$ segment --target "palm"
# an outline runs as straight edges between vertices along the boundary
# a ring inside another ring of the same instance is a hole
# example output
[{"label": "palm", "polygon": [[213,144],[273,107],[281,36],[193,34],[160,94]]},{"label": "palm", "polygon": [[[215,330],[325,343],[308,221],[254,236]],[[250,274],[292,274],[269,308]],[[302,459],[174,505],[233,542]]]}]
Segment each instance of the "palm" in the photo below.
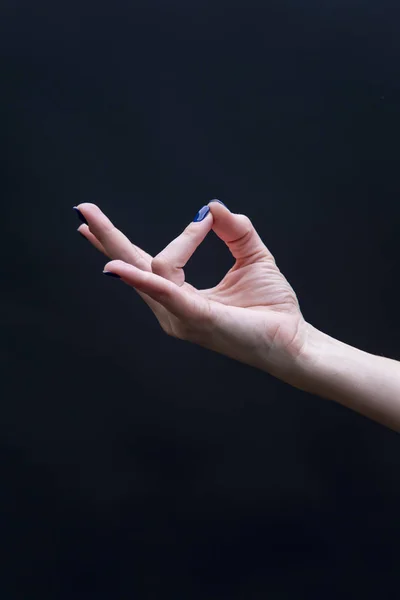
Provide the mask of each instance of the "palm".
[{"label": "palm", "polygon": [[[278,353],[285,353],[294,356],[299,352],[304,341],[301,326],[304,321],[295,292],[278,268],[272,256],[268,255],[252,263],[238,260],[226,275],[215,287],[199,291],[189,284],[184,284],[194,297],[204,298],[208,301],[210,311],[218,315],[212,319],[213,324],[223,320],[222,336],[215,327],[208,331],[200,318],[199,326],[188,329],[172,315],[165,315],[174,336],[190,339],[201,345],[219,351],[240,361],[257,366],[265,364],[265,354],[273,345]],[[277,367],[271,364],[271,372]]]},{"label": "palm", "polygon": [[280,271],[272,258],[267,257],[252,263],[243,263],[239,259],[216,287],[206,290],[199,290],[199,292],[211,300],[227,305],[258,310],[270,310],[291,311],[297,304],[297,298],[292,288]]}]

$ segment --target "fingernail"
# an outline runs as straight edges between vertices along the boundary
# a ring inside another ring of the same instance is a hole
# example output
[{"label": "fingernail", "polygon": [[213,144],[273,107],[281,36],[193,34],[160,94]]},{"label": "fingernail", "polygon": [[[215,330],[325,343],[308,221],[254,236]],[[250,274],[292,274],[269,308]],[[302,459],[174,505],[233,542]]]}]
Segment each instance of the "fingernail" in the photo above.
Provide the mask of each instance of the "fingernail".
[{"label": "fingernail", "polygon": [[86,237],[82,232],[78,230],[78,232],[84,239],[88,241]]},{"label": "fingernail", "polygon": [[193,222],[197,222],[201,221],[206,217],[210,210],[208,206],[206,205],[200,209],[193,220]]},{"label": "fingernail", "polygon": [[225,206],[226,207],[227,207],[223,202],[218,199],[213,199],[209,202],[218,202]]},{"label": "fingernail", "polygon": [[76,212],[79,218],[83,223],[88,225],[88,223],[85,217],[84,216],[78,208],[74,206],[73,208]]},{"label": "fingernail", "polygon": [[117,274],[113,272],[103,271],[103,274],[116,278],[121,278],[120,275]]}]

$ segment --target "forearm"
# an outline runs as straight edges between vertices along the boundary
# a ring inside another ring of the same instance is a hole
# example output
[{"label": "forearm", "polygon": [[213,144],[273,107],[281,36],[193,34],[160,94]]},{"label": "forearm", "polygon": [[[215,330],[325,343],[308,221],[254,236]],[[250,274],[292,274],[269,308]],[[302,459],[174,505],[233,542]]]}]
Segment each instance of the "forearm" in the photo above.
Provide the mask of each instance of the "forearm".
[{"label": "forearm", "polygon": [[400,363],[394,360],[370,354],[339,341],[309,325],[308,330],[308,338],[303,351],[296,361],[296,368],[293,384],[303,390],[337,402],[374,420],[396,431],[400,431]]}]

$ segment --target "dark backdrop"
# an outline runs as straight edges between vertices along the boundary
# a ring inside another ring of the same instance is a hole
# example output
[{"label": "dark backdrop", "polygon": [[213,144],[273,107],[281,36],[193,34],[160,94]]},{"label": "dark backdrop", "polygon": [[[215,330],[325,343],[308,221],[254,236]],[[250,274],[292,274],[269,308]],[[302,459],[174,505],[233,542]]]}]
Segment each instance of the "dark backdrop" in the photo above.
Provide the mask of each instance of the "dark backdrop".
[{"label": "dark backdrop", "polygon": [[[340,406],[300,392],[262,372],[196,346],[167,337],[135,290],[101,274],[107,260],[76,233],[79,223],[71,206],[94,201],[136,243],[154,255],[179,234],[203,204],[218,197],[232,210],[249,216],[297,293],[306,319],[328,334],[370,352],[400,359],[398,274],[400,261],[399,240],[400,28],[396,4],[386,1],[326,0],[280,0],[223,4],[218,1],[66,2],[2,0],[0,13],[2,264],[2,394],[0,420],[1,599],[151,599],[236,600],[397,596],[399,558],[400,444],[398,435]],[[233,264],[228,249],[212,232],[187,265],[187,280],[200,287],[213,286]]]}]

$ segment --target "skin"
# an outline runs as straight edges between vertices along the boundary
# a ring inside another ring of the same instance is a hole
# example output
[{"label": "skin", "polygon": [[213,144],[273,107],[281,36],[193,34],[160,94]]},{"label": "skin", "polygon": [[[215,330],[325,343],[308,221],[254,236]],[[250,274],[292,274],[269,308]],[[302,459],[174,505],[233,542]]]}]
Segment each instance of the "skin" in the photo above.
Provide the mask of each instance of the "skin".
[{"label": "skin", "polygon": [[[300,352],[305,340],[306,326],[294,291],[277,266],[274,258],[261,239],[247,216],[233,213],[219,202],[212,201],[208,204],[210,211],[203,221],[189,223],[183,232],[154,257],[132,243],[122,232],[118,230],[95,204],[84,203],[77,206],[90,225],[81,225],[78,230],[99,250],[113,260],[105,265],[104,270],[118,274],[125,283],[133,287],[153,311],[162,328],[168,335],[195,343],[280,377],[285,375],[293,358]],[[211,229],[228,247],[236,262],[218,285],[208,289],[197,289],[185,281],[184,266]]]},{"label": "skin", "polygon": [[[77,207],[89,223],[80,225],[78,231],[111,260],[105,265],[104,270],[119,275],[123,282],[134,288],[154,313],[163,330],[170,336],[194,343],[265,371],[298,388],[339,403],[400,432],[400,362],[369,354],[341,342],[321,332],[304,320],[295,292],[279,269],[273,256],[259,236],[249,218],[242,214],[235,214],[218,202],[212,201],[208,203],[210,211],[203,221],[191,223],[159,253],[154,257],[131,242],[95,204],[83,203]],[[211,230],[226,244],[235,261],[233,266],[214,288],[198,289],[185,281],[184,266]]]}]

